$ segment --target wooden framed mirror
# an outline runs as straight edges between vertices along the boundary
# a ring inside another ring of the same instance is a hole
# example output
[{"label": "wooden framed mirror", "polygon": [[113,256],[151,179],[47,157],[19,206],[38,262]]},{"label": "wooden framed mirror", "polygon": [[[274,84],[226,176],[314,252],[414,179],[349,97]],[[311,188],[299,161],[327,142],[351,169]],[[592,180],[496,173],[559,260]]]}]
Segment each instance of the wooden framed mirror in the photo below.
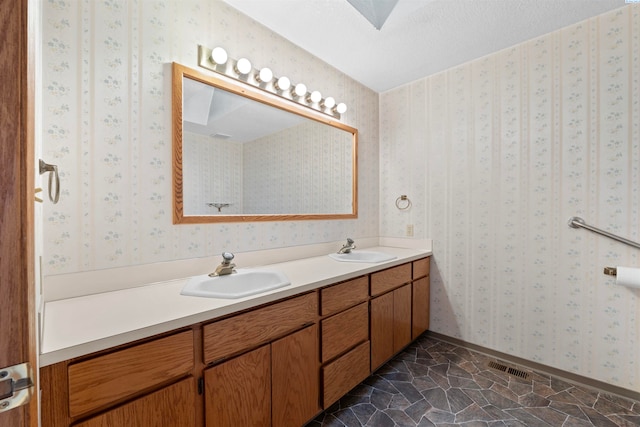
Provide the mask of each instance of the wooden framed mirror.
[{"label": "wooden framed mirror", "polygon": [[357,218],[357,129],[348,126],[327,115],[287,99],[225,76],[206,73],[173,62],[172,88],[174,224],[193,223],[348,219]]}]

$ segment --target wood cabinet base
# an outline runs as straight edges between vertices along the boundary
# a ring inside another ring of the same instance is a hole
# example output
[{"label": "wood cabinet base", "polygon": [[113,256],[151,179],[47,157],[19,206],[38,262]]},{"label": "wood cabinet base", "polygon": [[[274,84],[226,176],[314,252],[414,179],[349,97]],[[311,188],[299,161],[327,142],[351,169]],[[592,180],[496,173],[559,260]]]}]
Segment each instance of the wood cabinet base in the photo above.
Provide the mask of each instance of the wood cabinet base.
[{"label": "wood cabinet base", "polygon": [[40,369],[42,395],[41,412],[42,425],[49,427],[178,426],[183,427],[221,426],[298,427],[309,421],[356,386],[428,328],[429,314],[429,260],[425,258],[260,306],[210,322],[205,322],[96,353],[57,363]]}]

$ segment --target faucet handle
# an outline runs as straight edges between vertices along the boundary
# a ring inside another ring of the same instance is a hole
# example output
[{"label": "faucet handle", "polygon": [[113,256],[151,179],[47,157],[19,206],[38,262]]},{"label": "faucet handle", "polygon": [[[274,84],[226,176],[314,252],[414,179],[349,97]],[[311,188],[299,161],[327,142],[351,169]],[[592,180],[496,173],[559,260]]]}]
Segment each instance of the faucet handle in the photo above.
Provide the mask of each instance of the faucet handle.
[{"label": "faucet handle", "polygon": [[351,245],[355,242],[354,241],[352,238],[348,237],[347,240],[347,244]]},{"label": "faucet handle", "polygon": [[230,252],[223,252],[222,255],[223,259],[225,263],[230,263],[234,258],[234,254]]}]

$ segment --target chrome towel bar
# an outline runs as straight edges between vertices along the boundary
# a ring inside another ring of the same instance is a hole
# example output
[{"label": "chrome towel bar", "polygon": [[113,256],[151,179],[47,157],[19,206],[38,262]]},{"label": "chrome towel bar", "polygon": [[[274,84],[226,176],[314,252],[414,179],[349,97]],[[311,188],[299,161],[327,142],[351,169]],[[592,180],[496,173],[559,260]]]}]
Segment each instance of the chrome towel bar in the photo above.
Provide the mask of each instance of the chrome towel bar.
[{"label": "chrome towel bar", "polygon": [[568,226],[574,228],[584,228],[591,231],[601,235],[633,247],[640,250],[640,243],[635,242],[621,237],[608,232],[589,225],[585,223],[583,219],[579,217],[571,217],[568,222]]}]

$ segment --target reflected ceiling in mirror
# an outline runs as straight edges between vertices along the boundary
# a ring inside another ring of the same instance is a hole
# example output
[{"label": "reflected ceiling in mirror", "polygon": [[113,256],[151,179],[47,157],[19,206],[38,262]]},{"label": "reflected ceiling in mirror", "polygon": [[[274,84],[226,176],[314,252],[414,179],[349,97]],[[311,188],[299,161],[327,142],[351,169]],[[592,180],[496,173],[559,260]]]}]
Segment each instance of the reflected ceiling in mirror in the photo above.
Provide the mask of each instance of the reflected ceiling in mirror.
[{"label": "reflected ceiling in mirror", "polygon": [[186,223],[342,219],[357,218],[357,130],[343,124],[331,117],[286,99],[224,76],[207,74],[173,63],[173,163],[174,223]]}]

